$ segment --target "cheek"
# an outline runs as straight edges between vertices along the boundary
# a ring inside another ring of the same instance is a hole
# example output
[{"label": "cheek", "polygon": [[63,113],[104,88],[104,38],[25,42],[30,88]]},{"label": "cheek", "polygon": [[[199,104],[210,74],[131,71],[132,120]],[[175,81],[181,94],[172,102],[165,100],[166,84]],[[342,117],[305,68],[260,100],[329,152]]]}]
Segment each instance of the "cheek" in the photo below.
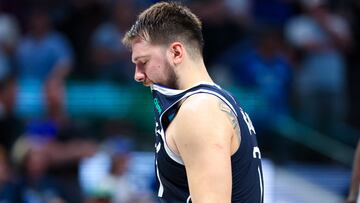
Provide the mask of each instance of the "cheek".
[{"label": "cheek", "polygon": [[162,68],[162,66],[158,65],[154,67],[152,74],[152,76],[154,80],[157,80],[157,82],[162,82],[162,81],[164,78],[164,72]]},{"label": "cheek", "polygon": [[150,77],[150,75],[153,77],[157,77],[157,78],[162,76],[163,74],[164,76],[164,64],[160,63],[155,63],[150,66],[149,67],[148,73]]}]

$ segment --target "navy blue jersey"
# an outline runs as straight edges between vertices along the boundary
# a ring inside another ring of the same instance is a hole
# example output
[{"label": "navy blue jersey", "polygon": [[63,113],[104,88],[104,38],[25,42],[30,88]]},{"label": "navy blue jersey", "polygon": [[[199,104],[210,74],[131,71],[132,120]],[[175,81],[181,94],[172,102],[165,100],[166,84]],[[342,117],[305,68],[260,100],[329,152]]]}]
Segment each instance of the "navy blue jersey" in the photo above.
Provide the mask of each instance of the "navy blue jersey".
[{"label": "navy blue jersey", "polygon": [[162,203],[187,203],[191,202],[191,198],[184,164],[181,158],[170,149],[166,142],[165,132],[170,123],[175,116],[179,108],[180,102],[192,95],[201,93],[214,95],[224,102],[232,111],[237,117],[241,133],[241,140],[239,148],[231,157],[232,179],[232,202],[237,203],[263,203],[263,183],[260,151],[257,145],[255,130],[248,115],[238,105],[231,95],[217,85],[207,84],[201,84],[186,90],[178,90],[170,89],[156,84],[152,86],[152,92],[154,101],[156,142],[155,146],[156,150],[156,159],[155,164],[158,183],[158,197]]}]

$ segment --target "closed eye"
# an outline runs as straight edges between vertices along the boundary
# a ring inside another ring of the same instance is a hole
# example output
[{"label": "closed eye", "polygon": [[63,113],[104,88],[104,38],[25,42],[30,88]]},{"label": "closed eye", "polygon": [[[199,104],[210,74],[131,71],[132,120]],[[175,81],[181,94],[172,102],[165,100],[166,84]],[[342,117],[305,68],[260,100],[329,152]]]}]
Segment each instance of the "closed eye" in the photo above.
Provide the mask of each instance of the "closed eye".
[{"label": "closed eye", "polygon": [[145,67],[147,63],[147,61],[138,61],[137,63],[136,61],[136,66],[142,69],[145,68]]},{"label": "closed eye", "polygon": [[148,56],[146,55],[142,56],[139,56],[135,57],[132,61],[134,62],[132,63],[139,64],[146,64],[146,63],[148,60]]}]

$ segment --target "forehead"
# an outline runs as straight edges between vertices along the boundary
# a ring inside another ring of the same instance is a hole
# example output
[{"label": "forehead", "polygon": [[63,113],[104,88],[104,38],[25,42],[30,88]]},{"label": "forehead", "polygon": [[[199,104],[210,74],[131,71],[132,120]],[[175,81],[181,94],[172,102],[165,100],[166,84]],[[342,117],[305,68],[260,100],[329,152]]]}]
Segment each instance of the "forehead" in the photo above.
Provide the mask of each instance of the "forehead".
[{"label": "forehead", "polygon": [[141,38],[138,38],[134,40],[132,44],[132,61],[135,61],[137,58],[150,55],[156,53],[160,51],[162,47],[158,45],[154,45],[149,42],[148,41]]}]

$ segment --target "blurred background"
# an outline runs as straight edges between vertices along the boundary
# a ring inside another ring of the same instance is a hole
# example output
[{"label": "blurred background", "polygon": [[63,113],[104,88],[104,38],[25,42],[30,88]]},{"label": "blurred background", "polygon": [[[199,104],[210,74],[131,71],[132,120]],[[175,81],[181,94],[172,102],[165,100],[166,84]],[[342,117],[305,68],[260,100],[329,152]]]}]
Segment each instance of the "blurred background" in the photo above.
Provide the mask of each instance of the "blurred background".
[{"label": "blurred background", "polygon": [[[153,165],[154,132],[153,111],[150,90],[134,82],[130,53],[121,43],[121,38],[131,25],[140,11],[157,1],[149,0],[0,0],[0,202],[55,203],[107,203],[153,203],[155,191]],[[265,179],[265,203],[295,203],[344,202],[348,194],[355,149],[359,139],[360,117],[360,74],[360,28],[360,0],[183,0],[184,4],[188,5],[202,20],[205,43],[204,56],[207,67],[215,81],[234,95],[253,120],[262,154]]]}]

